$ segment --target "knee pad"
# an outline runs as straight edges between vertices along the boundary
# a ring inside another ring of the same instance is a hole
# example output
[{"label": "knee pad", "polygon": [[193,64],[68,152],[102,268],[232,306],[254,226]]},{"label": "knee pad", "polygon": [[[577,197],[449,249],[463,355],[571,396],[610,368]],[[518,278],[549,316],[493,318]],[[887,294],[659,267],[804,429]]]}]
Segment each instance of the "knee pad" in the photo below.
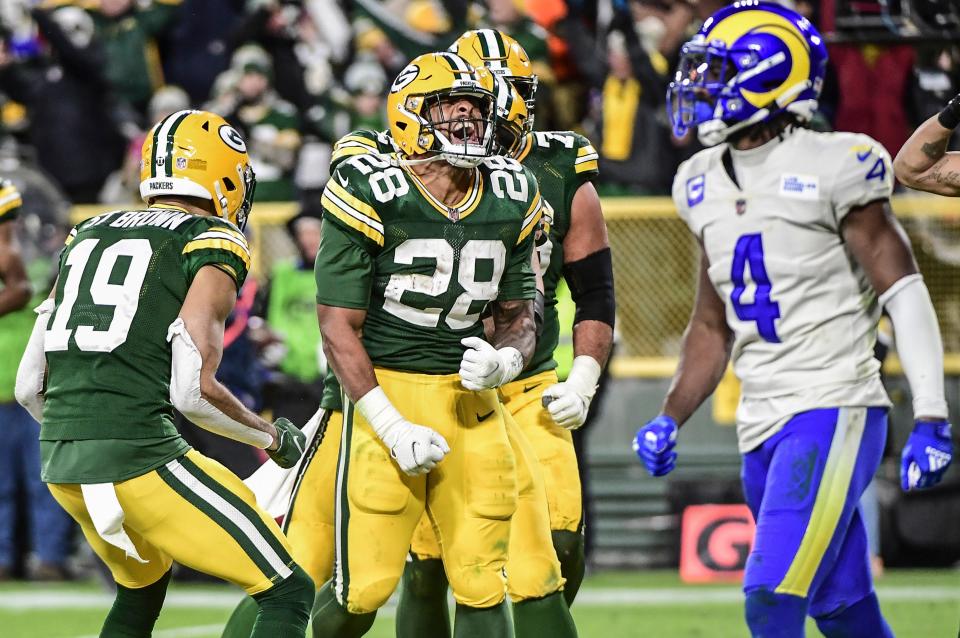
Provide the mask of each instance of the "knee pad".
[{"label": "knee pad", "polygon": [[491,443],[476,450],[467,452],[467,467],[470,475],[465,484],[465,499],[467,512],[481,519],[508,520],[515,512],[518,495],[516,461],[512,450],[505,440],[503,442]]},{"label": "knee pad", "polygon": [[501,570],[488,565],[486,566],[475,565],[465,567],[458,572],[449,574],[450,585],[457,603],[470,608],[483,609],[493,607],[503,602],[506,596],[506,580]]},{"label": "knee pad", "polygon": [[779,594],[767,589],[756,589],[746,593],[745,616],[752,638],[804,638],[804,626],[808,603],[808,599],[786,594]]},{"label": "knee pad", "polygon": [[443,563],[441,559],[427,559],[423,560],[415,559],[406,563],[404,573],[404,588],[417,598],[426,598],[445,597],[448,589],[448,582]]}]

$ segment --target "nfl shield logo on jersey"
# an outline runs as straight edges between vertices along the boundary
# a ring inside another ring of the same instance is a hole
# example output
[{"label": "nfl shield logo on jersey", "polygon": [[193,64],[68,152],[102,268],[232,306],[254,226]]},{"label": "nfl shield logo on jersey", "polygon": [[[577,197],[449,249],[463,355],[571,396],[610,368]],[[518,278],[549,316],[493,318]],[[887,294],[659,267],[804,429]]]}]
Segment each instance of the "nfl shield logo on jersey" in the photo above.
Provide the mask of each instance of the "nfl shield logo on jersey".
[{"label": "nfl shield logo on jersey", "polygon": [[688,206],[692,207],[702,202],[705,192],[705,175],[699,175],[689,179],[686,184],[686,191],[688,203]]}]

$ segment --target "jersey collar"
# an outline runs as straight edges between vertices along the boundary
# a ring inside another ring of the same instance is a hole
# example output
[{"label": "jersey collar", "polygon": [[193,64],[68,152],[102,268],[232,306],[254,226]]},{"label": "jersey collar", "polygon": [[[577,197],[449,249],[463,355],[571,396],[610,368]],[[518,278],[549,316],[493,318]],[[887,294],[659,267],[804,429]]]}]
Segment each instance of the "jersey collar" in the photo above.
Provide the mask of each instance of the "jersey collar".
[{"label": "jersey collar", "polygon": [[477,208],[482,198],[483,182],[479,169],[475,168],[473,172],[471,185],[463,199],[454,206],[448,206],[432,195],[416,174],[408,166],[403,166],[410,180],[417,189],[432,206],[445,217],[451,221],[456,222],[470,214]]},{"label": "jersey collar", "polygon": [[522,145],[516,156],[516,160],[522,163],[523,161],[529,153],[533,146],[533,133],[529,133],[524,136]]}]

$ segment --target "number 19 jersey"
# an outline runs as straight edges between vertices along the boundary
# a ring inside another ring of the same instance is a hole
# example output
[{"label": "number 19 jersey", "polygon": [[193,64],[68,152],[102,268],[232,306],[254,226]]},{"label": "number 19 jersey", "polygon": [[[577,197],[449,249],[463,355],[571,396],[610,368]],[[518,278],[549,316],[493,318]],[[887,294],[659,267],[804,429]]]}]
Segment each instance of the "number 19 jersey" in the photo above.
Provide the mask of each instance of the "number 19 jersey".
[{"label": "number 19 jersey", "polygon": [[[83,222],[72,231],[61,255],[54,309],[44,339],[48,371],[41,435],[44,479],[50,482],[87,483],[125,480],[154,469],[187,449],[174,427],[169,392],[172,354],[166,331],[178,315],[193,278],[202,267],[212,265],[227,273],[240,289],[251,263],[245,237],[231,224],[218,218],[192,215],[178,208],[155,207],[142,210],[111,212]],[[66,445],[80,441],[100,441],[106,445]],[[98,458],[90,458],[95,447]]]},{"label": "number 19 jersey", "polygon": [[890,404],[879,378],[879,363],[873,355],[880,309],[876,293],[844,242],[840,226],[851,209],[889,197],[892,190],[891,159],[881,145],[863,134],[821,133],[799,129],[754,149],[739,152],[723,145],[702,151],[680,166],[674,182],[673,197],[679,213],[702,244],[710,264],[708,276],[726,306],[726,319],[735,336],[732,356],[735,373],[742,382],[742,395],[737,414],[739,447],[745,453],[776,433],[791,415],[810,409],[849,406],[886,406]]},{"label": "number 19 jersey", "polygon": [[534,236],[545,206],[533,175],[513,160],[493,156],[472,171],[472,183],[461,203],[451,208],[435,199],[412,171],[398,165],[387,156],[360,154],[339,164],[323,194],[324,228],[315,266],[318,304],[367,310],[362,339],[373,364],[385,368],[429,374],[457,373],[464,349],[460,342],[463,337],[484,335],[480,315],[489,302],[496,300],[534,299],[535,279],[531,264]]}]

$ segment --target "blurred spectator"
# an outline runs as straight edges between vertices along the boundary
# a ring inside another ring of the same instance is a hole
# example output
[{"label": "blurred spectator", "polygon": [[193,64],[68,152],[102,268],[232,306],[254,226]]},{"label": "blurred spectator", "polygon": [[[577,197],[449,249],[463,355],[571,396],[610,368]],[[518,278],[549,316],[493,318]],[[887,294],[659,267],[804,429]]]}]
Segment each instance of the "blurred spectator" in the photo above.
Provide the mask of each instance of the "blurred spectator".
[{"label": "blurred spectator", "polygon": [[[142,148],[147,132],[143,131],[134,137],[128,144],[123,166],[108,178],[100,195],[100,202],[107,203],[125,204],[140,201],[139,191],[141,154]],[[190,107],[189,98],[184,90],[176,86],[166,86],[156,90],[149,103],[147,117],[147,131],[154,124],[173,113]]]},{"label": "blurred spectator", "polygon": [[224,89],[211,106],[240,131],[247,141],[251,163],[257,176],[256,201],[288,201],[294,199],[293,172],[301,143],[299,131],[300,121],[293,106],[279,97],[272,87],[272,67],[269,55],[258,45],[245,45],[234,53]]},{"label": "blurred spectator", "polygon": [[181,0],[100,0],[93,14],[97,33],[103,44],[106,55],[105,71],[116,92],[140,113],[145,114],[148,103],[155,89],[163,85],[162,71],[155,38],[171,25]]},{"label": "blurred spectator", "polygon": [[831,46],[829,51],[841,89],[835,124],[837,130],[864,133],[874,138],[892,153],[897,153],[911,132],[906,113],[907,92],[915,59],[915,53],[912,47],[905,45],[883,47],[876,45],[843,44]]},{"label": "blurred spectator", "polygon": [[[12,577],[22,552],[17,550],[16,533],[26,514],[30,545],[39,560],[32,566],[29,576],[36,580],[62,580],[70,578],[66,566],[73,526],[70,518],[55,501],[40,478],[39,425],[28,412],[16,402],[14,395],[17,367],[33,328],[35,316],[31,309],[46,298],[50,283],[37,273],[49,272],[50,258],[44,255],[32,272],[38,281],[30,281],[18,245],[17,228],[23,221],[17,219],[21,203],[20,194],[10,181],[0,180],[0,278],[5,286],[0,291],[0,361],[5,362],[0,368],[0,420],[4,433],[4,444],[0,450],[0,581]],[[31,301],[31,282],[34,293]]]},{"label": "blurred spectator", "polygon": [[162,61],[167,83],[183,87],[189,95],[191,104],[199,104],[207,100],[216,77],[228,68],[231,51],[229,43],[236,26],[245,14],[246,0],[185,0],[180,4],[175,21],[162,39]]},{"label": "blurred spectator", "polygon": [[950,49],[939,47],[927,47],[918,49],[916,63],[913,67],[908,94],[907,110],[911,128],[917,127],[924,121],[941,110],[942,106],[957,93],[958,88],[955,82],[957,67]]},{"label": "blurred spectator", "polygon": [[349,25],[337,2],[330,0],[254,0],[251,4],[252,12],[237,25],[231,39],[236,48],[254,41],[269,53],[276,90],[282,98],[293,104],[302,112],[309,108],[320,94],[329,87],[333,77],[332,65],[345,61],[349,53],[350,31]]},{"label": "blurred spectator", "polygon": [[288,222],[287,229],[297,247],[297,259],[275,263],[264,291],[258,303],[259,314],[279,336],[283,345],[283,355],[278,364],[279,371],[271,380],[265,391],[268,406],[276,417],[285,417],[298,424],[305,423],[315,412],[322,394],[326,363],[322,353],[319,328],[316,318],[315,284],[313,267],[320,241],[321,222],[320,215],[306,209]]},{"label": "blurred spectator", "polygon": [[113,99],[110,85],[102,71],[105,66],[103,52],[94,36],[93,20],[81,9],[69,6],[51,11],[35,9],[30,14],[46,44],[27,59],[15,58],[5,44],[0,43],[0,89],[29,109],[28,137],[36,151],[39,164],[53,176],[75,203],[95,202],[104,180],[122,161],[124,140],[120,133],[122,113]]}]

